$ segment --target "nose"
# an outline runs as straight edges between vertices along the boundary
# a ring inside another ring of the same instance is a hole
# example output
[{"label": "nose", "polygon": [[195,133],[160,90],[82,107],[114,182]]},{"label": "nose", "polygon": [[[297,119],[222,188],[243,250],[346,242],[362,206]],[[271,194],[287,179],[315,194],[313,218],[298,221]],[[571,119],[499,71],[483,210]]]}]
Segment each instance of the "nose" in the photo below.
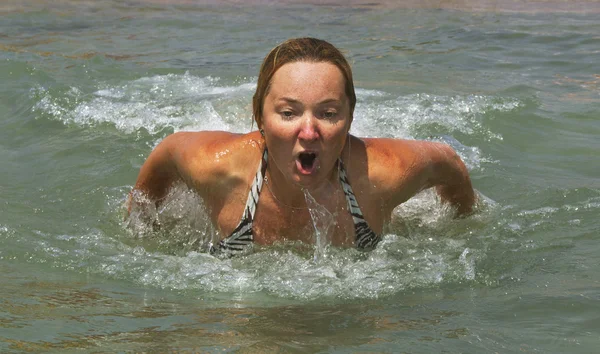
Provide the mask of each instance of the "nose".
[{"label": "nose", "polygon": [[319,134],[317,124],[317,120],[311,113],[307,113],[302,119],[300,130],[298,137],[300,140],[311,141],[315,140],[319,138]]}]

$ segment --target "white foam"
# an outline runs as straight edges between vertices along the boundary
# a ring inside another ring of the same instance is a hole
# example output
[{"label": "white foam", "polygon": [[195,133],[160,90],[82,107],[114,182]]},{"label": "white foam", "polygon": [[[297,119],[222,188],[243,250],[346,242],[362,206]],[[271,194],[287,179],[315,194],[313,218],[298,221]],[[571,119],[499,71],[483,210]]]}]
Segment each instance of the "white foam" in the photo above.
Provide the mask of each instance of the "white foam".
[{"label": "white foam", "polygon": [[[407,237],[397,234],[388,234],[374,251],[365,254],[354,249],[329,248],[317,261],[313,257],[313,251],[309,246],[291,243],[258,248],[255,253],[230,259],[218,259],[208,254],[195,251],[179,252],[165,252],[148,246],[153,237],[168,236],[175,239],[189,237],[182,227],[175,227],[166,235],[148,232],[135,241],[124,235],[108,235],[99,230],[88,230],[76,235],[52,235],[38,232],[38,238],[26,241],[34,243],[28,246],[35,261],[70,271],[90,273],[156,288],[179,290],[198,290],[208,293],[246,294],[259,292],[270,294],[283,299],[354,298],[376,298],[393,294],[406,289],[430,286],[446,282],[467,281],[477,281],[477,267],[475,255],[481,252],[471,246],[466,251],[465,240],[441,237],[431,228],[426,228],[427,238],[419,234],[411,234]],[[192,201],[185,195],[183,204],[175,205],[176,197],[172,199],[162,213],[168,213],[180,223],[191,222],[199,214],[181,212]],[[198,218],[204,223],[208,222],[205,215]],[[115,218],[120,218],[119,213],[115,211]]]},{"label": "white foam", "polygon": [[0,233],[3,234],[8,234],[9,230],[10,229],[6,226],[4,226],[0,224]]},{"label": "white foam", "polygon": [[370,97],[385,97],[389,96],[389,94],[383,91],[377,90],[364,89],[360,88],[355,88],[355,93],[357,97],[357,101]]},{"label": "white foam", "polygon": [[[53,94],[42,88],[33,89],[39,100],[35,108],[67,124],[94,126],[105,123],[111,124],[121,131],[129,134],[143,128],[153,134],[169,127],[175,131],[186,130],[225,130],[241,132],[249,130],[252,124],[251,98],[256,85],[256,78],[243,78],[235,85],[222,85],[219,77],[199,77],[186,73],[161,75],[140,78],[118,86],[104,85],[91,94],[87,94],[74,87],[63,93]],[[521,103],[512,99],[501,99],[478,95],[458,96],[439,96],[427,94],[416,94],[394,97],[383,91],[357,88],[358,101],[352,131],[359,136],[405,138],[427,138],[432,135],[453,135],[457,133],[480,136],[488,140],[501,140],[502,136],[490,130],[482,119],[485,114],[494,111],[506,112],[517,108]]]},{"label": "white foam", "polygon": [[485,113],[493,111],[507,112],[520,106],[519,101],[511,99],[500,100],[489,97],[476,95],[462,96],[439,96],[427,94],[414,94],[391,99],[361,102],[357,104],[353,126],[353,131],[360,135],[378,137],[407,138],[418,137],[432,130],[427,128],[443,128],[447,134],[460,133],[471,135],[479,134],[488,139],[502,140],[502,136],[492,131],[483,124],[482,118]]},{"label": "white foam", "polygon": [[452,146],[464,161],[469,169],[479,168],[482,162],[495,162],[482,155],[478,147],[464,145],[455,138],[459,133],[473,136],[477,139],[490,140],[503,140],[501,135],[491,130],[484,120],[486,114],[494,111],[505,112],[515,109],[520,105],[519,101],[509,98],[501,100],[496,98],[475,95],[465,96],[438,96],[426,94],[416,94],[392,98],[383,94],[379,95],[363,96],[357,105],[354,116],[352,131],[355,135],[367,137],[381,137],[415,139],[422,139],[445,142]]},{"label": "white foam", "polygon": [[[94,126],[105,123],[111,124],[121,131],[128,134],[144,129],[153,134],[167,128],[177,131],[186,130],[213,130],[246,131],[251,127],[251,112],[245,109],[255,87],[253,80],[234,86],[219,86],[219,79],[211,77],[200,78],[187,74],[170,74],[141,78],[116,87],[104,87],[87,96],[76,88],[71,88],[67,96],[56,97],[42,87],[35,90],[33,94],[41,97],[35,108],[67,124],[75,124],[85,126]],[[244,109],[230,109],[231,106],[243,107]],[[65,100],[68,95],[72,100]]]},{"label": "white foam", "polygon": [[532,210],[523,210],[516,215],[521,216],[533,215],[544,216],[548,216],[548,215],[556,213],[560,209],[556,207],[542,207]]},{"label": "white foam", "polygon": [[[316,250],[309,245],[289,243],[264,247],[256,246],[256,252],[231,259],[219,259],[189,247],[201,245],[212,237],[211,233],[201,228],[210,224],[208,215],[195,195],[180,189],[167,197],[165,203],[154,215],[168,232],[154,231],[147,227],[120,239],[93,231],[83,236],[59,236],[52,246],[60,248],[63,242],[71,249],[85,250],[85,253],[72,252],[61,255],[59,266],[77,270],[77,266],[85,262],[87,271],[156,288],[184,290],[198,290],[202,292],[236,294],[265,293],[284,299],[353,298],[376,298],[393,294],[411,288],[425,287],[447,282],[466,281],[477,281],[477,254],[482,252],[471,245],[467,255],[464,239],[447,237],[444,233],[450,225],[451,211],[440,205],[434,194],[422,193],[399,212],[404,221],[421,229],[396,230],[384,236],[383,240],[374,251],[367,253],[334,247],[319,250],[320,257],[314,258]],[[61,250],[44,245],[35,249],[43,251],[48,262],[59,262],[54,256]],[[121,218],[120,211],[113,211],[115,218]],[[118,199],[116,190],[114,200]]]}]

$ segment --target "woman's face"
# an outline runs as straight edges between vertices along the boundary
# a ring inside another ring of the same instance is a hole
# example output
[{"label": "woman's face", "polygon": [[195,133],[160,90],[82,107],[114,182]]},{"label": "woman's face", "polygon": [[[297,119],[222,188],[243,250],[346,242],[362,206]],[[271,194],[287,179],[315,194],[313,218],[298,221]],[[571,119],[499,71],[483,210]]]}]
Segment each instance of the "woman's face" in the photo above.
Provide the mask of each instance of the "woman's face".
[{"label": "woman's face", "polygon": [[284,65],[276,71],[272,78],[270,88],[264,100],[262,123],[271,159],[287,180],[306,188],[316,187],[329,178],[343,149],[352,119],[348,99],[345,93],[345,78],[337,66],[326,62],[292,62]]}]

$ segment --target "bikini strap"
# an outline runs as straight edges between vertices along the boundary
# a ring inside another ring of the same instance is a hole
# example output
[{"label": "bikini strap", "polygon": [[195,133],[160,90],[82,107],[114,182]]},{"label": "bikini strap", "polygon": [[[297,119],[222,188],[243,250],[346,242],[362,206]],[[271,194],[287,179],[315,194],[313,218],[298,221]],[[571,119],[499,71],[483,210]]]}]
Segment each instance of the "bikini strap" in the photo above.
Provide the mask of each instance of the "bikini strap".
[{"label": "bikini strap", "polygon": [[253,243],[253,234],[252,229],[255,213],[267,168],[268,152],[266,148],[265,149],[256,174],[249,192],[244,211],[239,223],[230,236],[222,240],[218,244],[216,248],[211,241],[209,245],[209,252],[212,254],[219,252],[238,253],[245,250],[245,248]]},{"label": "bikini strap", "polygon": [[357,248],[362,250],[374,248],[380,240],[380,238],[368,225],[358,204],[354,193],[350,185],[344,165],[341,159],[338,159],[338,171],[340,182],[346,198],[348,207],[352,217],[354,225],[356,238],[355,243]]}]

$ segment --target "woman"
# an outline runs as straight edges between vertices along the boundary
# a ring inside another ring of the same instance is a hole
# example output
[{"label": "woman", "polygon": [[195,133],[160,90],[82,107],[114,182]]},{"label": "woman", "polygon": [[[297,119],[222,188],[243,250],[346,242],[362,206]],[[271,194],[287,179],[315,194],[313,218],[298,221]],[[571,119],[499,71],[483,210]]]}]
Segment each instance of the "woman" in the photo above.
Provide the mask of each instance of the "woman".
[{"label": "woman", "polygon": [[265,58],[260,70],[256,91],[253,98],[253,116],[259,130],[246,134],[213,131],[176,133],[167,137],[156,147],[142,167],[135,188],[158,206],[174,184],[184,183],[202,198],[221,237],[220,242],[211,245],[211,252],[238,253],[253,243],[268,244],[284,239],[312,242],[312,222],[307,200],[315,201],[332,213],[334,228],[330,232],[330,241],[335,245],[354,245],[360,249],[370,249],[376,245],[393,209],[423,189],[435,187],[442,201],[455,206],[459,215],[471,212],[475,196],[466,167],[450,147],[441,143],[395,139],[359,138],[349,134],[356,100],[351,69],[343,55],[331,43],[312,38],[290,39],[276,47]]}]

